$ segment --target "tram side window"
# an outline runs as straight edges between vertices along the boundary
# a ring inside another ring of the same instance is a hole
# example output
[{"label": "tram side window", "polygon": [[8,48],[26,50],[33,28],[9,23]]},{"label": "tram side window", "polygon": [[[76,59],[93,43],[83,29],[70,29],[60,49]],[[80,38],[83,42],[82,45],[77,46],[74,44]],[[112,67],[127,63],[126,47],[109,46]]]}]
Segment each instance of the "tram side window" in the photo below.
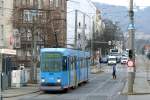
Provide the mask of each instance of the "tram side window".
[{"label": "tram side window", "polygon": [[73,64],[71,56],[69,59],[69,67],[71,71],[73,68]]},{"label": "tram side window", "polygon": [[75,59],[76,58],[72,57],[72,70],[76,69],[75,68]]},{"label": "tram side window", "polygon": [[65,55],[63,58],[63,69],[62,67],[63,71],[65,71],[67,70],[67,57]]},{"label": "tram side window", "polygon": [[86,65],[86,59],[84,57],[83,62],[83,66],[85,69]]},{"label": "tram side window", "polygon": [[80,67],[83,68],[84,66],[84,59],[82,57],[80,60]]},{"label": "tram side window", "polygon": [[76,67],[76,57],[74,56],[73,59],[73,63],[75,69]]},{"label": "tram side window", "polygon": [[87,67],[87,62],[85,57],[84,60],[84,67]]},{"label": "tram side window", "polygon": [[87,65],[86,62],[86,58],[84,58],[84,67],[88,66]]},{"label": "tram side window", "polygon": [[80,58],[78,58],[77,61],[77,65],[80,69]]},{"label": "tram side window", "polygon": [[73,57],[71,57],[69,63],[70,61],[70,69],[73,70],[75,69],[75,58]]},{"label": "tram side window", "polygon": [[85,67],[89,66],[88,65],[88,60],[89,59],[85,58]]},{"label": "tram side window", "polygon": [[89,65],[89,62],[87,57],[86,59],[86,67],[90,66]]},{"label": "tram side window", "polygon": [[81,69],[81,58],[79,58],[79,65]]}]

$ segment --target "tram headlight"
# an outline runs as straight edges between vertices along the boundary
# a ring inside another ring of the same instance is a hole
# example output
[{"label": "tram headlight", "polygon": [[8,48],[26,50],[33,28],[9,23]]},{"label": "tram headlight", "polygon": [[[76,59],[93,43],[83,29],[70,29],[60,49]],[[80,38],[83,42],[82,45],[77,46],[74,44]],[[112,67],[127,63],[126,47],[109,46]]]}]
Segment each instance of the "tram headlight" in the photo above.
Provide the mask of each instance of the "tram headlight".
[{"label": "tram headlight", "polygon": [[57,79],[57,82],[60,83],[61,81],[61,79]]},{"label": "tram headlight", "polygon": [[41,79],[42,84],[44,81],[45,83],[45,79]]}]

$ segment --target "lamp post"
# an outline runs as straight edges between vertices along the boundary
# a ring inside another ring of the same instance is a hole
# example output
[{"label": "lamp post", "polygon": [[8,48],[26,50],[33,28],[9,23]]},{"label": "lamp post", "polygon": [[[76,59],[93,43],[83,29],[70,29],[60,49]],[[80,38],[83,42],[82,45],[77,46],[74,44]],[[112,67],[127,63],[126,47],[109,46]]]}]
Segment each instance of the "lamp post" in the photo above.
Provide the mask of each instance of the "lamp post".
[{"label": "lamp post", "polygon": [[2,54],[0,52],[0,100],[2,100]]},{"label": "lamp post", "polygon": [[2,46],[0,46],[0,100],[2,100],[2,89],[3,91],[2,85],[2,80],[3,82],[2,78],[3,80],[2,75],[2,67],[3,55],[1,52],[1,49],[4,48],[3,44],[3,40],[2,42]]}]

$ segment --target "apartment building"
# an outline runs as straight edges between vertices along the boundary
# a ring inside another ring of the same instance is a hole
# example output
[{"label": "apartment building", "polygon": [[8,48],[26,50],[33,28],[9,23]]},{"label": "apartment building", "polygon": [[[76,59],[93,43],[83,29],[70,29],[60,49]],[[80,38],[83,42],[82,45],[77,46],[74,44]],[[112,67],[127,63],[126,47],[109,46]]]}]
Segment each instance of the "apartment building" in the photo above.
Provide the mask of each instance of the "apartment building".
[{"label": "apartment building", "polygon": [[96,12],[96,7],[91,0],[75,0],[71,1],[68,1],[67,4],[67,47],[71,48],[75,48],[79,49],[78,48],[83,50],[85,49],[87,45],[87,41],[91,39],[92,38],[93,30],[93,25],[94,25],[93,21],[95,20]]},{"label": "apartment building", "polygon": [[[15,34],[15,49],[17,49],[18,56],[21,57],[18,59],[18,63],[23,63],[30,62],[32,58],[33,48],[37,48],[37,53],[38,53],[40,48],[47,47],[65,47],[66,43],[66,10],[67,10],[66,6],[67,0],[12,0],[14,1],[13,4],[13,27],[16,33]],[[34,41],[33,42],[34,38],[36,42],[36,47],[33,47]]]},{"label": "apartment building", "polygon": [[12,22],[11,18],[12,18],[13,9],[12,0],[0,0],[0,48],[4,48],[11,49],[13,48],[13,29]]}]

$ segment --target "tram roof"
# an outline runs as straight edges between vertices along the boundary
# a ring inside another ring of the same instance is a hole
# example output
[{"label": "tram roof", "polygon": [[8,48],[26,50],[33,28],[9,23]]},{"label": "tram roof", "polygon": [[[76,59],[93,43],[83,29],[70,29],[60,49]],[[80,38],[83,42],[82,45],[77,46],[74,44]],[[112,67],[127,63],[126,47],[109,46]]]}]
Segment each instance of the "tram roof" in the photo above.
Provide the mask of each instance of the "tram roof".
[{"label": "tram roof", "polygon": [[43,48],[41,49],[41,53],[44,52],[59,52],[66,56],[70,55],[72,56],[76,56],[79,55],[77,56],[82,57],[86,55],[87,56],[89,56],[89,53],[87,52],[82,51],[78,50],[71,49],[67,48]]}]

